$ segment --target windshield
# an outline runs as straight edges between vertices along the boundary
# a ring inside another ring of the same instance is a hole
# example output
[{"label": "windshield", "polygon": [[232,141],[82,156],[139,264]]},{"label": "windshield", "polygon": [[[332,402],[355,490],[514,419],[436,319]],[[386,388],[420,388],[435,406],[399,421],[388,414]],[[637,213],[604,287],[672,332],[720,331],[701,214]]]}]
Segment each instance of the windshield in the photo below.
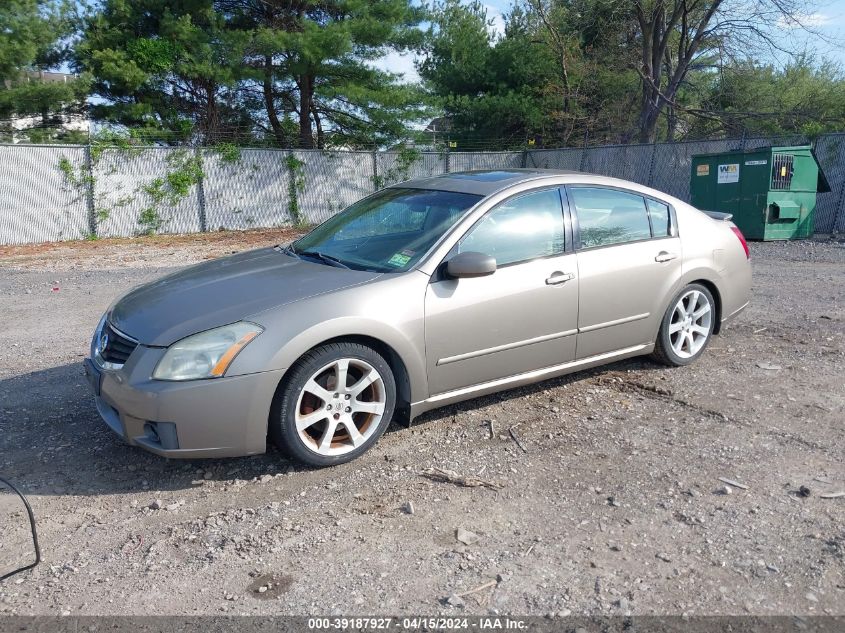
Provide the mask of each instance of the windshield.
[{"label": "windshield", "polygon": [[292,244],[290,248],[297,255],[313,258],[329,265],[386,272],[400,272],[412,268],[423,256],[482,196],[452,192],[405,188],[388,188],[354,204],[322,224]]}]

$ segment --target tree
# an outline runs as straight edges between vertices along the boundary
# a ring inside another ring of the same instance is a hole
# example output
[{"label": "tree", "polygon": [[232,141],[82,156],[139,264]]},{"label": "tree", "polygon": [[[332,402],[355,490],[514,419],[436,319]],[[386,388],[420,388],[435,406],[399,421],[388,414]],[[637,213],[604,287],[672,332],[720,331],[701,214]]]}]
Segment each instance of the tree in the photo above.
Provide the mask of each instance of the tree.
[{"label": "tree", "polygon": [[223,16],[216,12],[211,0],[105,0],[101,9],[86,20],[82,41],[76,47],[77,65],[95,76],[94,92],[102,101],[92,109],[96,117],[141,131],[148,140],[182,141],[196,133],[204,142],[237,141],[250,134],[250,125],[239,104],[238,83],[241,78],[241,62],[246,41],[242,33],[228,29]]},{"label": "tree", "polygon": [[[692,71],[715,67],[764,51],[789,52],[771,26],[785,23],[807,28],[803,23],[803,16],[813,13],[811,4],[800,0],[752,0],[740,2],[729,0],[630,0],[620,4],[637,23],[640,59],[634,63],[641,80],[641,96],[637,121],[632,135],[642,142],[655,141],[658,119],[669,107],[673,112],[684,107],[676,100]],[[689,112],[694,115],[702,113],[693,109]]]},{"label": "tree", "polygon": [[365,144],[403,136],[406,122],[420,117],[424,96],[418,87],[398,84],[396,75],[375,69],[370,63],[387,52],[419,45],[423,36],[416,27],[423,13],[404,0],[105,0],[100,10],[89,17],[76,56],[79,66],[95,75],[94,92],[104,101],[93,109],[98,117],[136,129],[144,128],[156,138],[182,140],[197,135],[203,142],[231,141],[241,143],[271,139],[277,146],[325,147],[329,135],[336,144]]},{"label": "tree", "polygon": [[556,136],[555,116],[561,105],[555,85],[558,68],[550,49],[535,37],[536,26],[525,12],[517,8],[510,17],[503,38],[494,34],[484,6],[477,2],[466,5],[456,0],[446,0],[434,6],[427,55],[419,66],[420,75],[435,95],[451,121],[453,130],[450,136],[461,147],[479,146],[483,143],[491,143],[496,146],[523,145],[528,136]]},{"label": "tree", "polygon": [[[22,131],[35,136],[38,127],[52,125],[56,119],[79,113],[84,109],[87,82],[85,77],[65,82],[45,82],[40,80],[39,73],[56,67],[65,59],[66,51],[62,43],[72,30],[68,5],[56,0],[5,0],[0,6],[0,120],[33,118],[31,129]],[[51,138],[60,138],[62,134],[54,133]]]},{"label": "tree", "polygon": [[[220,0],[217,5],[233,26],[249,34],[250,42],[245,58],[254,85],[260,86],[263,115],[256,117],[259,122],[265,120],[280,145],[296,144],[305,148],[326,146],[328,135],[335,145],[363,145],[386,142],[404,135],[408,123],[420,118],[424,112],[424,96],[419,87],[399,84],[397,75],[376,69],[371,63],[389,52],[413,49],[421,44],[422,34],[417,27],[424,13],[406,0],[298,0]],[[296,140],[289,138],[283,124],[284,117],[295,117],[298,133]]]},{"label": "tree", "polygon": [[[801,28],[804,15],[811,13],[811,4],[796,0],[524,0],[509,14],[503,38],[493,38],[485,26],[486,17],[481,4],[465,6],[455,0],[448,0],[436,5],[431,48],[420,70],[454,122],[454,136],[479,132],[492,135],[496,130],[515,136],[541,134],[552,144],[570,144],[588,136],[594,142],[651,142],[661,138],[671,140],[694,131],[741,133],[742,123],[754,121],[757,130],[763,117],[740,117],[714,89],[727,90],[748,75],[749,63],[759,75],[763,68],[749,59],[772,56],[774,51],[789,52],[773,26],[782,23]],[[798,78],[827,104],[836,82],[832,68],[805,63],[792,67],[787,76]],[[765,95],[770,101],[746,105],[761,114],[780,102],[775,94]],[[770,128],[779,127],[777,121],[769,116]],[[820,111],[805,104],[801,108],[809,112]],[[734,90],[733,104],[742,101]]]},{"label": "tree", "polygon": [[561,103],[548,113],[557,123],[556,141],[563,144],[589,139],[595,143],[620,141],[620,131],[627,129],[630,125],[634,94],[633,86],[638,78],[628,62],[634,49],[632,28],[617,2],[605,0],[524,0],[523,6],[527,16],[527,23],[533,25],[533,41],[549,49],[557,69],[552,78],[551,87]]},{"label": "tree", "polygon": [[840,67],[830,62],[817,63],[812,56],[800,55],[797,59],[781,69],[747,60],[731,64],[720,71],[702,102],[702,109],[714,118],[697,118],[691,133],[695,135],[705,135],[724,131],[732,136],[744,132],[751,135],[771,135],[795,134],[812,138],[822,133],[841,131],[845,125],[845,74]]}]

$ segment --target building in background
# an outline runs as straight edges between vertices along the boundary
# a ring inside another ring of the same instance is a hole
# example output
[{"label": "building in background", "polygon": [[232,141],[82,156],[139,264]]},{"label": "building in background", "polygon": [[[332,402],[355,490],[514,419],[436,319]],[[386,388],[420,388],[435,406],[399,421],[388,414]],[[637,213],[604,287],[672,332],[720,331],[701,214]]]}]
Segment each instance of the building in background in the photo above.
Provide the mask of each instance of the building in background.
[{"label": "building in background", "polygon": [[431,147],[437,147],[438,142],[445,143],[449,133],[452,129],[453,125],[452,118],[448,116],[443,116],[432,119],[423,131]]},{"label": "building in background", "polygon": [[[62,104],[61,108],[43,112],[39,115],[13,116],[0,122],[0,142],[14,143],[63,141],[78,142],[88,138],[91,130],[91,122],[86,103],[78,104]],[[35,82],[67,84],[77,79],[76,75],[67,73],[40,71],[33,71],[26,74],[21,83]],[[5,80],[6,89],[12,88],[10,80]]]}]

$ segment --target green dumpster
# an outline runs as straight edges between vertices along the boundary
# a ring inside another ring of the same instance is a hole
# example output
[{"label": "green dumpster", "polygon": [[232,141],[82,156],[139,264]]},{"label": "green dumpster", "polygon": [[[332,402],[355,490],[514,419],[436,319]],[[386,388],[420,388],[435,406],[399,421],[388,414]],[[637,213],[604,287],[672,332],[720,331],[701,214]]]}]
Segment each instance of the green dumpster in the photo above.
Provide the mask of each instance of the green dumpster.
[{"label": "green dumpster", "polygon": [[696,155],[692,157],[690,191],[692,205],[703,210],[718,211],[733,214],[733,221],[748,239],[765,240],[782,240],[812,237],[817,193],[830,191],[829,184],[820,167],[811,146],[793,146],[789,147],[768,147],[745,151],[738,150],[722,153]]}]

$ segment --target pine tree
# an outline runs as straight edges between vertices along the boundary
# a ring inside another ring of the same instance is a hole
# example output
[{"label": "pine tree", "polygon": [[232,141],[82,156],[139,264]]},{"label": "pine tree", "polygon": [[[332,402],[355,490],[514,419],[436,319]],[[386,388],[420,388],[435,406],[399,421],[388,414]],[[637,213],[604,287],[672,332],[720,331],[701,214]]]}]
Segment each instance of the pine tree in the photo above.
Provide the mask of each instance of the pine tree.
[{"label": "pine tree", "polygon": [[244,43],[243,33],[228,29],[223,15],[216,12],[211,0],[105,0],[101,9],[87,19],[82,40],[76,47],[77,64],[95,77],[93,88],[100,102],[92,109],[98,118],[125,125],[146,140],[181,142],[198,134],[204,142],[234,141],[248,127],[238,102],[238,86]]},{"label": "pine tree", "polygon": [[[256,114],[257,119],[268,123],[279,144],[310,148],[315,146],[380,144],[404,135],[406,124],[423,116],[425,96],[419,87],[400,83],[396,74],[376,69],[371,63],[389,52],[413,49],[421,45],[423,34],[417,27],[424,13],[407,0],[302,0],[298,1],[268,0],[258,3],[248,0],[221,0],[217,4],[234,26],[249,34],[251,41],[245,60],[262,95],[262,112]],[[291,138],[282,121],[295,121],[296,138]]]}]

